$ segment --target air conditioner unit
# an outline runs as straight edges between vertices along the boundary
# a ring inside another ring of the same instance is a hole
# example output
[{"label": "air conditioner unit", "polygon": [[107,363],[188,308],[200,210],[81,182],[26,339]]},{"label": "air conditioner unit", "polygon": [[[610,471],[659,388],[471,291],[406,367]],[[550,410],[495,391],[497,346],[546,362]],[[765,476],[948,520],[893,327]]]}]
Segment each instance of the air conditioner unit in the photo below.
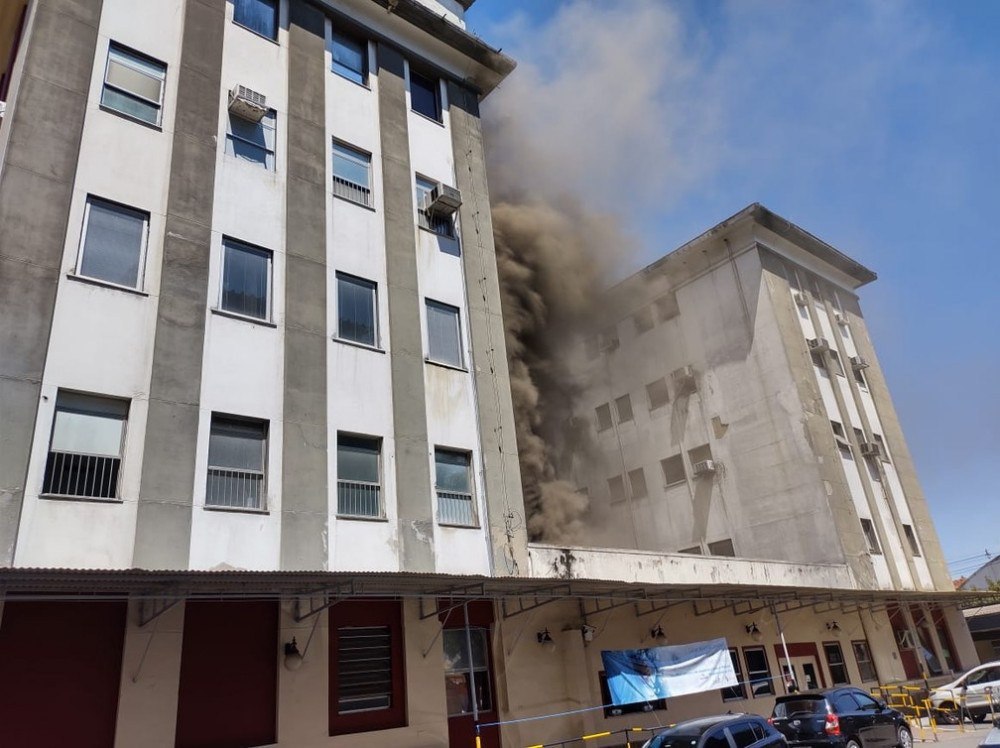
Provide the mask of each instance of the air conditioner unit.
[{"label": "air conditioner unit", "polygon": [[449,216],[455,213],[462,204],[461,195],[459,190],[448,185],[438,184],[427,196],[425,209],[431,214],[441,216]]},{"label": "air conditioner unit", "polygon": [[861,454],[867,457],[873,457],[882,459],[883,455],[881,445],[876,442],[865,442],[860,445]]},{"label": "air conditioner unit", "polygon": [[261,121],[268,111],[266,97],[260,93],[241,85],[236,85],[229,93],[228,109],[230,113],[245,120],[256,123]]},{"label": "air conditioner unit", "polygon": [[848,326],[848,321],[844,314],[840,312],[834,312],[834,318],[837,324],[843,326]]},{"label": "air conditioner unit", "polygon": [[808,343],[810,351],[817,352],[826,352],[830,347],[827,339],[821,337],[819,338],[809,339]]},{"label": "air conditioner unit", "polygon": [[703,460],[693,464],[693,472],[695,477],[699,477],[708,475],[712,475],[716,473],[716,465],[714,460]]},{"label": "air conditioner unit", "polygon": [[850,358],[851,367],[856,370],[868,368],[870,365],[868,361],[864,358],[860,356],[855,356]]},{"label": "air conditioner unit", "polygon": [[804,294],[800,292],[794,292],[793,296],[796,304],[801,307],[805,307],[808,305],[808,301]]},{"label": "air conditioner unit", "polygon": [[671,378],[678,394],[682,394],[694,391],[696,388],[696,372],[692,366],[688,365],[674,370],[671,374]]}]

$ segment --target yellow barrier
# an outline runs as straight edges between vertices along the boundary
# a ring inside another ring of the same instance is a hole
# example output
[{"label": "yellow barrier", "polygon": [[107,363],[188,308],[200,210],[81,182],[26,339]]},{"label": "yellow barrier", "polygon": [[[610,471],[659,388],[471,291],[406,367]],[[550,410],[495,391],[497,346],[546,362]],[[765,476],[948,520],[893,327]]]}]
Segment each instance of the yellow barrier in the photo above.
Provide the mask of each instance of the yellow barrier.
[{"label": "yellow barrier", "polygon": [[608,731],[597,733],[582,736],[581,740],[588,740],[593,739],[610,736],[612,732]]}]

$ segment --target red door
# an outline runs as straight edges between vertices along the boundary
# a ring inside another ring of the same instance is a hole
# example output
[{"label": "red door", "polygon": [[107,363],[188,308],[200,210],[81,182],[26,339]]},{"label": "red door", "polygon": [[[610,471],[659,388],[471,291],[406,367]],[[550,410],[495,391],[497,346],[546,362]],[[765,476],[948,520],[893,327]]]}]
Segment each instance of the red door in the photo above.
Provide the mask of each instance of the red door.
[{"label": "red door", "polygon": [[895,607],[889,607],[888,614],[906,678],[912,680],[920,677],[920,668],[918,663],[912,634],[908,627],[901,611]]},{"label": "red door", "polygon": [[[491,601],[473,601],[466,606],[461,605],[443,616],[444,681],[448,714],[450,748],[471,748],[475,746],[476,726],[496,722],[498,718],[491,639],[493,620],[493,607]],[[500,748],[500,732],[498,726],[480,727],[479,734],[483,748]]]}]

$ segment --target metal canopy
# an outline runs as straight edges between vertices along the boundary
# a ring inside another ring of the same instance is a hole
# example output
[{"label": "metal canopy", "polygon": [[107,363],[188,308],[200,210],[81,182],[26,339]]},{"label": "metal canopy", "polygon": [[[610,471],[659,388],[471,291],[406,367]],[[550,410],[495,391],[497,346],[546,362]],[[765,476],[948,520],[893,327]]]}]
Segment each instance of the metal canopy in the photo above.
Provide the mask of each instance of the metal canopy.
[{"label": "metal canopy", "polygon": [[657,609],[683,602],[695,603],[700,615],[731,608],[737,616],[773,604],[781,611],[813,606],[820,608],[881,608],[894,603],[938,603],[965,607],[998,602],[998,594],[979,591],[929,591],[830,589],[780,586],[757,587],[713,582],[700,585],[643,584],[591,579],[468,576],[412,573],[350,572],[299,572],[95,570],[0,568],[0,594],[12,597],[38,596],[47,599],[161,599],[307,599],[320,596],[329,599],[376,597],[444,598],[451,601],[481,599],[502,600],[505,618],[557,601],[570,598],[586,601],[586,608],[593,613],[636,602]]}]

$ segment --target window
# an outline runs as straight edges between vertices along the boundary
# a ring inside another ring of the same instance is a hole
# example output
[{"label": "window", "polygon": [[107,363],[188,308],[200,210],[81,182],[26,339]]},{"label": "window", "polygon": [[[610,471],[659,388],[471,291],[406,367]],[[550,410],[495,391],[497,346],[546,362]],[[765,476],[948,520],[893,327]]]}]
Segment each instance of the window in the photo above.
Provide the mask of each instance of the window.
[{"label": "window", "polygon": [[664,322],[679,315],[679,307],[675,292],[671,292],[657,299],[654,303],[657,311],[657,315],[660,322]]},{"label": "window", "polygon": [[867,389],[867,383],[862,368],[854,366],[852,366],[854,377],[859,386],[863,388]]},{"label": "window", "polygon": [[627,393],[615,400],[616,410],[619,424],[634,420],[630,397]]},{"label": "window", "polygon": [[111,42],[101,98],[102,106],[131,118],[157,126],[161,125],[164,84],[167,65]]},{"label": "window", "polygon": [[374,347],[378,345],[377,287],[375,283],[349,275],[337,273],[338,338]]},{"label": "window", "polygon": [[842,439],[846,439],[846,435],[842,424],[836,421],[831,420],[831,426],[833,431],[836,436]]},{"label": "window", "polygon": [[850,714],[858,711],[859,707],[857,702],[854,698],[852,692],[848,691],[840,694],[834,698],[831,706],[834,713],[840,715]]},{"label": "window", "polygon": [[685,483],[686,479],[685,469],[682,456],[679,454],[661,460],[661,467],[663,472],[665,483],[667,487]]},{"label": "window", "polygon": [[476,524],[471,481],[471,453],[435,448],[435,459],[436,490],[438,501],[438,519],[441,524],[472,526]]},{"label": "window", "polygon": [[881,555],[882,553],[876,531],[872,522],[870,519],[862,518],[861,523],[863,531],[866,541],[869,553],[873,555]]},{"label": "window", "polygon": [[[444,629],[442,637],[445,671],[445,683],[446,703],[449,717],[473,713],[471,695],[475,694],[477,708],[479,712],[488,712],[493,710],[491,687],[488,665],[488,631],[482,628],[470,628],[468,640],[465,628]],[[472,656],[471,668],[469,658],[470,648]]]},{"label": "window", "polygon": [[367,85],[368,71],[368,45],[366,41],[351,37],[334,29],[332,36],[332,71],[341,76],[361,85]]},{"label": "window", "polygon": [[633,315],[633,320],[637,334],[641,334],[653,328],[654,324],[653,313],[652,308],[647,306],[642,308]]},{"label": "window", "polygon": [[127,401],[60,391],[57,396],[56,406],[42,489],[42,494],[93,499],[119,499],[119,479],[125,430],[129,406]]},{"label": "window", "polygon": [[880,707],[877,701],[868,695],[858,691],[851,691],[850,694],[858,704],[860,709],[864,711],[879,712]]},{"label": "window", "polygon": [[736,748],[747,748],[757,741],[757,737],[754,732],[752,725],[748,723],[739,723],[728,727],[729,733]]},{"label": "window", "polygon": [[731,748],[730,743],[725,733],[724,728],[717,728],[716,730],[705,736],[702,742],[703,748]]},{"label": "window", "polygon": [[372,207],[371,180],[371,155],[337,142],[333,141],[333,193],[337,196],[368,207]]},{"label": "window", "polygon": [[722,689],[721,694],[723,701],[739,700],[746,699],[746,689],[743,680],[743,676],[741,664],[737,648],[729,648],[729,652],[732,662],[737,682],[735,686]]},{"label": "window", "polygon": [[702,555],[702,550],[700,546],[693,546],[681,550],[677,552],[681,554],[692,555]]},{"label": "window", "polygon": [[610,497],[612,503],[619,503],[625,501],[626,498],[624,480],[620,474],[607,480],[609,489]]},{"label": "window", "polygon": [[874,668],[870,651],[867,641],[852,641],[852,647],[862,682],[877,681],[877,675]]},{"label": "window", "polygon": [[275,165],[276,111],[271,110],[258,122],[250,122],[230,113],[227,121],[226,154],[242,160],[258,164],[270,171],[275,171]]},{"label": "window", "polygon": [[700,462],[710,461],[713,459],[710,444],[705,444],[690,450],[689,449],[688,456],[692,465],[696,465]]},{"label": "window", "polygon": [[427,299],[426,304],[428,336],[428,354],[429,360],[457,367],[463,367],[463,355],[462,351],[459,309],[454,307]]},{"label": "window", "polygon": [[452,217],[433,214],[426,208],[430,200],[430,195],[437,187],[439,183],[417,176],[415,181],[416,187],[415,197],[417,208],[418,226],[441,236],[454,238],[454,225]]},{"label": "window", "polygon": [[651,712],[655,710],[667,710],[666,699],[648,701],[640,701],[627,704],[612,705],[612,698],[605,671],[600,671],[598,675],[602,701],[604,705],[604,718],[616,717],[625,714]]},{"label": "window", "polygon": [[277,40],[278,14],[278,0],[234,0],[234,22],[260,35],[273,40]]},{"label": "window", "polygon": [[736,557],[733,540],[731,539],[724,539],[707,544],[709,555],[717,556]]},{"label": "window", "polygon": [[654,410],[658,409],[666,405],[669,401],[669,396],[666,378],[661,378],[646,385],[646,391],[649,402],[649,409]]},{"label": "window", "polygon": [[647,486],[644,474],[644,470],[641,467],[628,472],[628,477],[632,498],[636,499],[645,498],[648,494]]},{"label": "window", "polygon": [[881,434],[873,434],[873,438],[875,442],[879,445],[880,449],[880,456],[883,462],[890,462],[886,444]]},{"label": "window", "polygon": [[617,328],[616,326],[610,326],[600,333],[601,349],[605,352],[611,352],[617,349],[620,344]]},{"label": "window", "polygon": [[337,446],[338,486],[338,515],[358,517],[383,517],[381,500],[380,466],[381,440],[377,438],[351,435],[338,433]]},{"label": "window", "polygon": [[267,439],[267,422],[212,414],[208,459],[208,475],[205,506],[257,510],[264,509]]},{"label": "window", "polygon": [[88,197],[85,209],[83,236],[77,271],[79,275],[101,280],[128,288],[140,288],[148,236],[149,214],[92,197]]},{"label": "window", "polygon": [[743,652],[746,663],[751,695],[755,697],[770,695],[774,695],[774,688],[771,677],[766,651],[764,647],[744,647]]},{"label": "window", "polygon": [[388,600],[347,600],[337,604],[331,612],[329,652],[329,734],[335,735],[405,726],[406,722],[403,628],[400,602]]},{"label": "window", "polygon": [[609,404],[606,403],[599,406],[595,409],[596,417],[597,431],[600,432],[610,429],[612,425],[611,413]]},{"label": "window", "polygon": [[921,557],[920,548],[912,526],[907,524],[902,524],[904,534],[909,544],[913,557]]},{"label": "window", "polygon": [[440,79],[424,76],[410,67],[410,83],[411,105],[412,110],[438,122],[442,121],[440,86]]},{"label": "window", "polygon": [[837,685],[849,683],[849,678],[847,672],[846,665],[840,644],[835,642],[823,643],[823,646],[833,684]]},{"label": "window", "polygon": [[220,309],[236,314],[262,320],[269,320],[272,252],[229,239],[223,239],[223,259]]},{"label": "window", "polygon": [[827,373],[826,366],[821,353],[816,351],[811,351],[810,354],[812,361],[813,365],[821,370],[821,372],[825,374]]},{"label": "window", "polygon": [[835,370],[839,376],[845,376],[845,372],[842,361],[838,352],[830,349],[831,360],[833,361]]}]

